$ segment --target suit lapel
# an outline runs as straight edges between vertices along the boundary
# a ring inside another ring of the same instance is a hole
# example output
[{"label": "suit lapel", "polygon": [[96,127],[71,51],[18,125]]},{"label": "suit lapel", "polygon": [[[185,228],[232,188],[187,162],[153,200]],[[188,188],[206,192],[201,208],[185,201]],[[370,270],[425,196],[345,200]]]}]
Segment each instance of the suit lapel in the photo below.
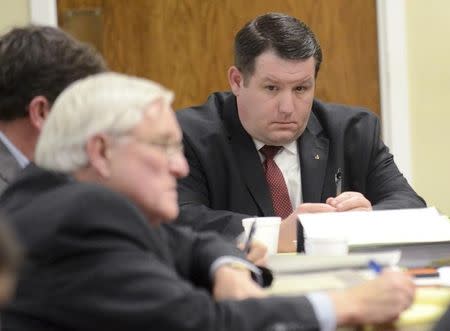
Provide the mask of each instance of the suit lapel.
[{"label": "suit lapel", "polygon": [[245,130],[239,120],[236,104],[236,100],[234,96],[229,96],[225,102],[223,118],[228,131],[230,143],[232,149],[243,180],[245,183],[255,203],[260,210],[263,216],[267,216],[274,215],[274,212],[268,188],[265,179],[263,169],[260,158],[253,141],[250,136]]},{"label": "suit lapel", "polygon": [[302,188],[303,202],[321,202],[325,175],[327,165],[329,145],[329,140],[324,136],[319,134],[323,129],[314,113],[311,113],[309,121],[306,129],[299,140],[300,161],[301,171]]}]

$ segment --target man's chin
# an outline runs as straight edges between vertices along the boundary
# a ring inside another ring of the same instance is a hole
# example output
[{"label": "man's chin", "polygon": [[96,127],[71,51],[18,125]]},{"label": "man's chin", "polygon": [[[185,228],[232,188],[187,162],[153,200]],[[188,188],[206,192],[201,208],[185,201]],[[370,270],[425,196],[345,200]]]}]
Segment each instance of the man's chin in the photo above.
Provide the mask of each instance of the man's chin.
[{"label": "man's chin", "polygon": [[299,131],[297,126],[295,130],[291,129],[292,130],[276,130],[269,132],[266,141],[262,141],[267,144],[280,146],[282,145],[286,145],[295,141],[300,137],[303,131],[303,130]]},{"label": "man's chin", "polygon": [[297,140],[300,135],[286,134],[279,134],[271,137],[268,138],[270,138],[270,142],[267,144],[273,145],[280,146],[289,144]]}]

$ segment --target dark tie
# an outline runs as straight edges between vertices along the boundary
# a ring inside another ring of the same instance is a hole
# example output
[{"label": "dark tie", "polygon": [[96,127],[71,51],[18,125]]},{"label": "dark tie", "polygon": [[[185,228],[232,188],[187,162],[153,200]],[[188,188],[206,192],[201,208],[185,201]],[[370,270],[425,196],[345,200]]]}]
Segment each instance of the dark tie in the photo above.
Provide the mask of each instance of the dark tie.
[{"label": "dark tie", "polygon": [[286,184],[283,175],[281,171],[273,159],[274,157],[283,146],[276,146],[264,145],[259,151],[264,155],[265,159],[263,163],[264,170],[267,183],[270,191],[272,202],[274,209],[276,215],[284,219],[290,215],[293,211]]}]

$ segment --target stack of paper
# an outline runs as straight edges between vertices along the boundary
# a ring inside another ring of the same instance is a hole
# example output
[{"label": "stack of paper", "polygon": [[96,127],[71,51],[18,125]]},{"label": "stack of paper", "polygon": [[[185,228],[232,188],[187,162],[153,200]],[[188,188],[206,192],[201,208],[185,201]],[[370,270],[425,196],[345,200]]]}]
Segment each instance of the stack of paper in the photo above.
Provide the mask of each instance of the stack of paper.
[{"label": "stack of paper", "polygon": [[269,256],[268,263],[269,268],[273,270],[276,274],[285,273],[306,273],[345,269],[357,269],[368,268],[369,261],[372,260],[385,267],[391,267],[397,265],[401,257],[401,253],[398,249],[393,251],[377,253],[356,253],[340,256],[311,256],[302,254],[294,255],[280,254]]},{"label": "stack of paper", "polygon": [[448,219],[440,215],[435,208],[423,208],[419,209],[388,210],[364,212],[363,211],[355,212],[326,213],[308,214],[300,214],[299,219],[304,229],[305,238],[346,238],[349,246],[379,245],[417,243],[450,242],[450,223]]}]

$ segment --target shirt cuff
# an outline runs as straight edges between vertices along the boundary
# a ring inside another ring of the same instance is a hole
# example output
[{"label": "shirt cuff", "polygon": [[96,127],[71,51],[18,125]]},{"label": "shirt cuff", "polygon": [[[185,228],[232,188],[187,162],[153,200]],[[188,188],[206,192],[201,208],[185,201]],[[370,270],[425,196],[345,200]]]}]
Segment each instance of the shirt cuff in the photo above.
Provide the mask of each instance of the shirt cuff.
[{"label": "shirt cuff", "polygon": [[262,273],[260,269],[251,263],[244,259],[234,256],[221,256],[214,261],[211,266],[209,272],[210,280],[213,281],[215,273],[220,266],[227,265],[238,265],[244,269],[246,269],[252,273],[255,278],[256,282],[262,286],[263,280]]},{"label": "shirt cuff", "polygon": [[322,292],[315,292],[304,295],[310,302],[312,306],[319,324],[321,331],[332,331],[336,330],[337,325],[336,316],[336,312],[333,304],[330,298],[326,293]]}]

